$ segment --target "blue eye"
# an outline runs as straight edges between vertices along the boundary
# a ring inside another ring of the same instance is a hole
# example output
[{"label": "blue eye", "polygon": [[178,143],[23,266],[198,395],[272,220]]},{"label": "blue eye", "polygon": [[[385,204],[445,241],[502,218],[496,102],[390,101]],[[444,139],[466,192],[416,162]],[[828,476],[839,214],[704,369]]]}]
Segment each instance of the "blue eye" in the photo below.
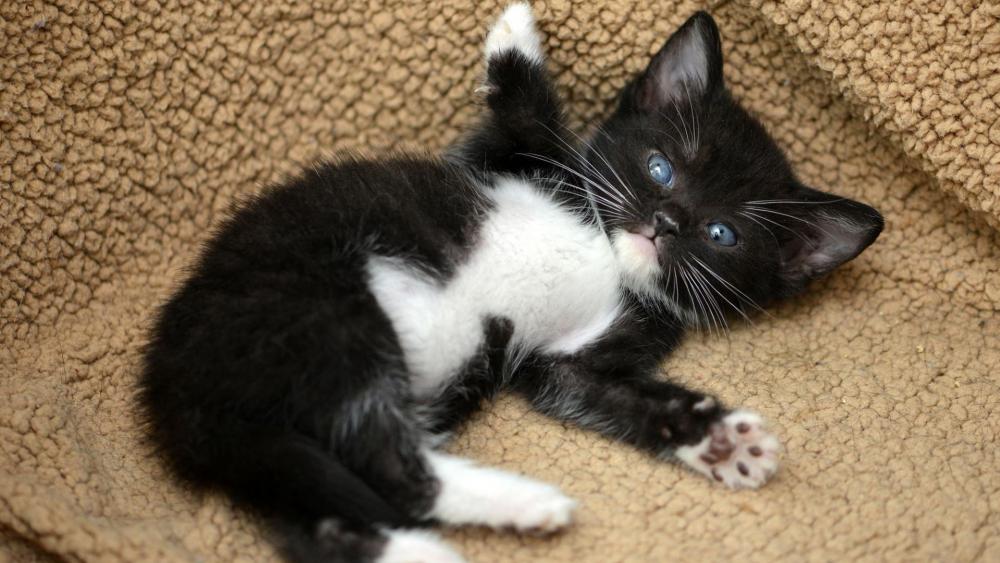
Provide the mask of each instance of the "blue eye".
[{"label": "blue eye", "polygon": [[669,187],[672,185],[674,174],[673,168],[668,159],[661,154],[656,153],[649,157],[647,163],[650,176],[653,180],[662,185]]},{"label": "blue eye", "polygon": [[716,243],[722,246],[734,246],[737,241],[736,235],[732,228],[723,223],[712,223],[706,226],[709,237]]}]

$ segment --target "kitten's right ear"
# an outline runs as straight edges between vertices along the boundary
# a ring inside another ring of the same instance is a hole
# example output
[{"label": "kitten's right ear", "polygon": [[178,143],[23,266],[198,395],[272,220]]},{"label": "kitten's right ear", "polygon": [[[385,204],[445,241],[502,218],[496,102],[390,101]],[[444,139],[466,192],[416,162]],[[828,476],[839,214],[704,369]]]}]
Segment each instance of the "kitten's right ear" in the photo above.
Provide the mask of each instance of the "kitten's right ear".
[{"label": "kitten's right ear", "polygon": [[721,44],[719,30],[713,18],[707,12],[699,11],[689,18],[668,40],[653,58],[645,71],[629,88],[622,100],[622,109],[653,113],[660,112],[674,104],[686,102],[695,102],[723,86]]},{"label": "kitten's right ear", "polygon": [[780,272],[789,294],[799,293],[809,281],[824,275],[855,257],[876,240],[884,226],[884,219],[878,211],[865,204],[845,198],[837,197],[802,186],[800,190],[799,205],[789,206],[797,209],[784,209],[778,211],[766,205],[758,212],[774,219],[789,218],[778,235],[781,258]]}]

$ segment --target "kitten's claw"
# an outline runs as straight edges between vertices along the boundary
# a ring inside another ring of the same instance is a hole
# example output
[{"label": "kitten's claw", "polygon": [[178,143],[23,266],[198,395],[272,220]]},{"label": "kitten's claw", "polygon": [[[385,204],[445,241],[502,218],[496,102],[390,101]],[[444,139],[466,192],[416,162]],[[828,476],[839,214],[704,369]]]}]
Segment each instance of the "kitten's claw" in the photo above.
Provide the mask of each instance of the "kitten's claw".
[{"label": "kitten's claw", "polygon": [[776,437],[766,431],[761,417],[749,411],[739,410],[726,415],[709,427],[708,435],[695,446],[682,446],[676,450],[676,456],[695,471],[733,488],[757,488],[764,484],[777,470],[780,445]]},{"label": "kitten's claw", "polygon": [[509,5],[491,29],[486,38],[485,53],[487,64],[493,56],[508,50],[516,50],[532,62],[539,63],[543,61],[540,35],[536,29],[535,22],[530,6],[525,2],[519,2]]}]

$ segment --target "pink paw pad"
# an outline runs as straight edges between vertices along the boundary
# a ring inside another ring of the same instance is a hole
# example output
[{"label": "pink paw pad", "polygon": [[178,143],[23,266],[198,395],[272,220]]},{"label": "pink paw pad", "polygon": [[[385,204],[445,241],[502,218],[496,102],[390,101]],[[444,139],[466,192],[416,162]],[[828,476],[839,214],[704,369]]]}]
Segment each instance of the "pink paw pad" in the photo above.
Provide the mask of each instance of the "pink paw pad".
[{"label": "pink paw pad", "polygon": [[695,471],[733,488],[759,488],[777,471],[780,445],[776,437],[766,431],[761,417],[749,411],[740,410],[728,414],[710,426],[708,434],[701,442],[692,446],[683,446],[677,449],[676,456]]}]

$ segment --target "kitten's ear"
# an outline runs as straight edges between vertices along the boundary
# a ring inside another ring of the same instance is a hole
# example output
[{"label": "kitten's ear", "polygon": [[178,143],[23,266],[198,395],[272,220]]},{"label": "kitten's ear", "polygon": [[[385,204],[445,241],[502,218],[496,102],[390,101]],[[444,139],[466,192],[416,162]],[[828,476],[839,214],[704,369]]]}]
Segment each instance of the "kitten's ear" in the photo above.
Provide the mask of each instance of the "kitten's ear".
[{"label": "kitten's ear", "polygon": [[[882,215],[872,207],[850,199],[842,198],[807,188],[801,188],[800,199],[795,203],[775,206],[767,205],[771,212],[761,211],[757,213],[773,219],[788,219],[781,221],[786,226],[780,238],[783,277],[787,282],[792,293],[800,291],[811,280],[826,274],[855,257],[876,240],[883,228],[884,222]],[[794,218],[783,217],[774,212],[794,215]]]},{"label": "kitten's ear", "polygon": [[629,108],[645,112],[658,112],[672,104],[700,99],[723,85],[722,56],[719,30],[713,18],[707,12],[699,11],[688,19],[668,40],[653,58],[645,71],[635,82],[622,103]]}]

